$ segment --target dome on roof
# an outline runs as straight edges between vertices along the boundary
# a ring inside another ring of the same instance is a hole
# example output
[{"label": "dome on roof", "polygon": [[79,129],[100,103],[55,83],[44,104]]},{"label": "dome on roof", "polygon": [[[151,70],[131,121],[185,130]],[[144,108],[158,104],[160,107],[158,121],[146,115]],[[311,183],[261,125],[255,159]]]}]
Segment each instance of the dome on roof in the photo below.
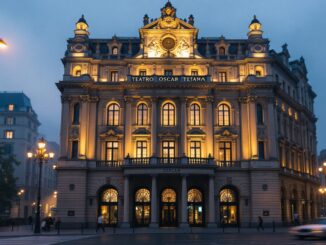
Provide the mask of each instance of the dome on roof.
[{"label": "dome on roof", "polygon": [[253,24],[258,23],[256,24],[261,24],[257,18],[256,19],[256,15],[254,15],[253,20],[252,20],[250,25]]}]

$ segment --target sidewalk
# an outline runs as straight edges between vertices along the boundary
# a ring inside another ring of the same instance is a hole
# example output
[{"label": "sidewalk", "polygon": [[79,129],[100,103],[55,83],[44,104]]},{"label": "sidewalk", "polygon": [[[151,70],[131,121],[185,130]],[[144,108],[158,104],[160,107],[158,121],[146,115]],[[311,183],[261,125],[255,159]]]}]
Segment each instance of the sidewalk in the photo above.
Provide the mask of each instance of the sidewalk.
[{"label": "sidewalk", "polygon": [[[183,228],[152,228],[145,227],[141,228],[106,228],[104,234],[148,234],[146,233],[155,234],[163,234],[170,233],[176,234],[203,233],[201,234],[209,233],[224,234],[241,233],[257,233],[256,228],[240,228],[238,231],[238,228],[231,228],[229,227],[224,229],[224,233],[222,228],[207,228],[203,227]],[[100,230],[97,234],[94,229],[65,229],[61,230],[59,235],[58,235],[56,231],[52,229],[50,232],[42,232],[40,236],[80,236],[101,235],[104,233]],[[35,236],[30,226],[16,226],[12,232],[10,227],[0,227],[0,239],[3,238],[18,237]],[[287,233],[289,228],[283,227],[276,227],[275,233]],[[272,227],[267,227],[264,231],[260,231],[259,233],[273,233]]]}]

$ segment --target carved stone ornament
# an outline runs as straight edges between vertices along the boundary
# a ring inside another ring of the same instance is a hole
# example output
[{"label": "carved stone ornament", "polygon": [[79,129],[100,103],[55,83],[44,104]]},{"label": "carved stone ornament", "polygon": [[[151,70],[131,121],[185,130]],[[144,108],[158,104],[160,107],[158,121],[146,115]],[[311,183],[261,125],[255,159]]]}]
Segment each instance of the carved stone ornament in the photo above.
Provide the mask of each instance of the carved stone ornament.
[{"label": "carved stone ornament", "polygon": [[73,126],[70,128],[70,132],[69,134],[71,139],[78,139],[79,137],[79,126]]}]

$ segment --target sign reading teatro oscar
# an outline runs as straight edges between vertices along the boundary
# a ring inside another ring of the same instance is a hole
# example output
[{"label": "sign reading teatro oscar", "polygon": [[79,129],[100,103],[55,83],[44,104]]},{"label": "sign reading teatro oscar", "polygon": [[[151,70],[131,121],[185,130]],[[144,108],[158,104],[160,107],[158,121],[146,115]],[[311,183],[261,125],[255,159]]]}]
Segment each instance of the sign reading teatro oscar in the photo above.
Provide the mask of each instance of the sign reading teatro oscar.
[{"label": "sign reading teatro oscar", "polygon": [[210,77],[208,76],[130,76],[130,81],[133,82],[210,82]]}]

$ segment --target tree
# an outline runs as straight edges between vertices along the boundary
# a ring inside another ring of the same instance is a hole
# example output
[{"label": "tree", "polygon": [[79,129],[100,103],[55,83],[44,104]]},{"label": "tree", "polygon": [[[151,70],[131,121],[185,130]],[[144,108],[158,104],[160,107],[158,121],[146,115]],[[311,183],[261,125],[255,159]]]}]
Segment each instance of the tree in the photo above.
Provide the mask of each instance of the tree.
[{"label": "tree", "polygon": [[17,179],[14,175],[14,171],[15,167],[19,165],[19,163],[15,158],[11,151],[11,145],[9,144],[0,144],[0,214],[7,214],[11,207],[11,203],[14,199],[16,197],[17,189],[16,183]]}]

